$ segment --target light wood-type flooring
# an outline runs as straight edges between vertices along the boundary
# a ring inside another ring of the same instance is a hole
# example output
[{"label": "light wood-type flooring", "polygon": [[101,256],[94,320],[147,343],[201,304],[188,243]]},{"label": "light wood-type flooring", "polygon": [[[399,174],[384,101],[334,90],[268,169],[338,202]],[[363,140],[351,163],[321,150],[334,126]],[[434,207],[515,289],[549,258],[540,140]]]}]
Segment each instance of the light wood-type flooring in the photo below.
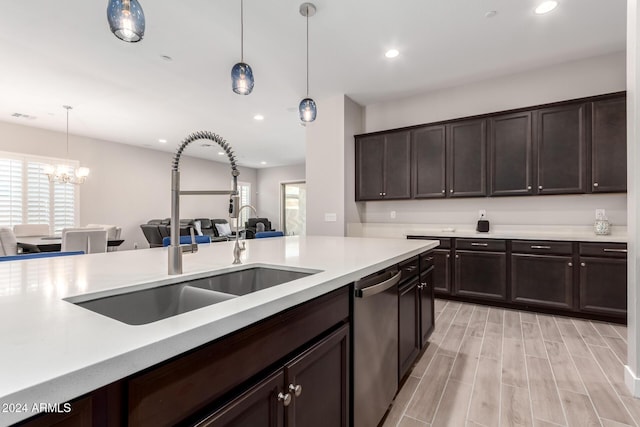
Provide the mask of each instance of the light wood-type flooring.
[{"label": "light wood-type flooring", "polygon": [[419,359],[400,391],[384,423],[384,427],[497,426],[606,426],[640,426],[640,399],[632,398],[624,383],[624,362],[626,358],[626,326],[441,300],[436,300],[436,326],[428,347]]}]

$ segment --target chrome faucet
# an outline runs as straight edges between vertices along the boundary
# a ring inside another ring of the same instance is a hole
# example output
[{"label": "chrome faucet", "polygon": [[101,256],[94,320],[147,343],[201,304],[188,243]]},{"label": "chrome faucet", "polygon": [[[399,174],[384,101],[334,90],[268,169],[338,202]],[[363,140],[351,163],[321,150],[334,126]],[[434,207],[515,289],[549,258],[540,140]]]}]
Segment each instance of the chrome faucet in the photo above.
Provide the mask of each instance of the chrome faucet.
[{"label": "chrome faucet", "polygon": [[[240,213],[244,208],[248,208],[252,209],[256,216],[258,218],[257,210],[253,206],[249,205],[244,205],[238,209],[238,213],[236,221],[236,236],[234,248],[233,252],[234,258],[233,265],[242,264],[241,259],[240,261],[241,252],[246,249],[246,242],[243,242],[242,249],[239,245],[239,233]],[[246,239],[246,233],[245,235],[245,241]]]},{"label": "chrome faucet", "polygon": [[[235,155],[229,144],[220,136],[211,132],[205,131],[199,131],[188,135],[180,144],[174,156],[172,163],[171,188],[171,222],[170,226],[171,230],[170,235],[171,242],[168,251],[168,274],[173,275],[182,274],[182,257],[183,249],[180,245],[179,224],[179,207],[180,195],[230,195],[229,212],[229,218],[237,218],[239,201],[237,186],[237,179],[239,172],[237,168]],[[231,167],[231,174],[233,178],[233,183],[232,190],[190,191],[180,191],[180,178],[179,165],[182,154],[185,148],[191,143],[201,139],[205,139],[213,141],[220,145],[228,157]],[[191,245],[186,247],[188,252],[194,252],[195,238],[191,229]]]}]

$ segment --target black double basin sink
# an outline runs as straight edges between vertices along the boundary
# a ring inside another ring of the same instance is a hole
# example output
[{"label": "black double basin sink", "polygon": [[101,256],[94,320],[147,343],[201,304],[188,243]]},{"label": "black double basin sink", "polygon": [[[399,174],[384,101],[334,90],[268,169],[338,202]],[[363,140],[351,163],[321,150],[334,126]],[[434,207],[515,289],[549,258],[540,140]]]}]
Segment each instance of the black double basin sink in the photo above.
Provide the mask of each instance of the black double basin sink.
[{"label": "black double basin sink", "polygon": [[143,325],[201,308],[288,282],[317,273],[318,271],[285,269],[266,267],[252,267],[244,269],[157,287],[79,301],[78,296],[66,300],[87,309],[130,325]]}]

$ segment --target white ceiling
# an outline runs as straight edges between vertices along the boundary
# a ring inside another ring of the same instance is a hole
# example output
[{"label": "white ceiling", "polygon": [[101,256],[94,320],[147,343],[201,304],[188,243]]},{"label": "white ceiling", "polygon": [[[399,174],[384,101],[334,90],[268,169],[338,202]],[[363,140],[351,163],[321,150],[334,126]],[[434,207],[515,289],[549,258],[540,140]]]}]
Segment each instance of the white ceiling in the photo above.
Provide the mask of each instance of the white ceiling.
[{"label": "white ceiling", "polygon": [[[240,58],[239,0],[140,0],[146,16],[146,32],[143,41],[133,44],[122,42],[110,33],[106,17],[107,0],[26,0],[5,2],[0,18],[0,120],[61,131],[65,129],[64,103],[74,107],[70,116],[70,133],[172,152],[189,132],[208,129],[226,138],[235,150],[242,166],[263,167],[304,162],[304,131],[297,116],[297,105],[305,94],[305,19],[297,12],[302,0],[245,0],[245,61],[253,67],[256,84],[251,96],[235,95],[230,88],[230,69]],[[323,114],[322,98],[342,93],[365,105],[551,64],[625,49],[626,2],[622,0],[559,0],[559,8],[544,16],[536,16],[532,10],[542,0],[314,0],[318,13],[310,19],[310,95],[318,101],[318,116]],[[192,145],[186,154],[218,160],[217,149]],[[384,52],[393,46],[402,53],[394,60],[385,59]],[[36,119],[10,117],[15,112],[31,115]],[[494,18],[485,18],[485,12],[493,10],[499,12]],[[252,118],[259,112],[266,117],[261,123]],[[162,54],[174,58],[169,62],[161,58]],[[169,140],[161,145],[158,138]]]}]

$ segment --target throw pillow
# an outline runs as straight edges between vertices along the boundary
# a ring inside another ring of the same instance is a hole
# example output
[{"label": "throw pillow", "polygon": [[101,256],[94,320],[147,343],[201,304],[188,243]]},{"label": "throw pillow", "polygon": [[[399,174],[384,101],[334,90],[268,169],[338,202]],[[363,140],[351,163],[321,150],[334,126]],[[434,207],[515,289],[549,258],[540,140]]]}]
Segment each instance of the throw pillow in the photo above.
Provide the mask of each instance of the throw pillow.
[{"label": "throw pillow", "polygon": [[203,234],[201,228],[201,221],[195,221],[193,222],[195,230],[197,235],[202,236]]},{"label": "throw pillow", "polygon": [[231,236],[232,234],[230,226],[228,223],[221,223],[223,224],[216,223],[215,225],[219,236]]}]

